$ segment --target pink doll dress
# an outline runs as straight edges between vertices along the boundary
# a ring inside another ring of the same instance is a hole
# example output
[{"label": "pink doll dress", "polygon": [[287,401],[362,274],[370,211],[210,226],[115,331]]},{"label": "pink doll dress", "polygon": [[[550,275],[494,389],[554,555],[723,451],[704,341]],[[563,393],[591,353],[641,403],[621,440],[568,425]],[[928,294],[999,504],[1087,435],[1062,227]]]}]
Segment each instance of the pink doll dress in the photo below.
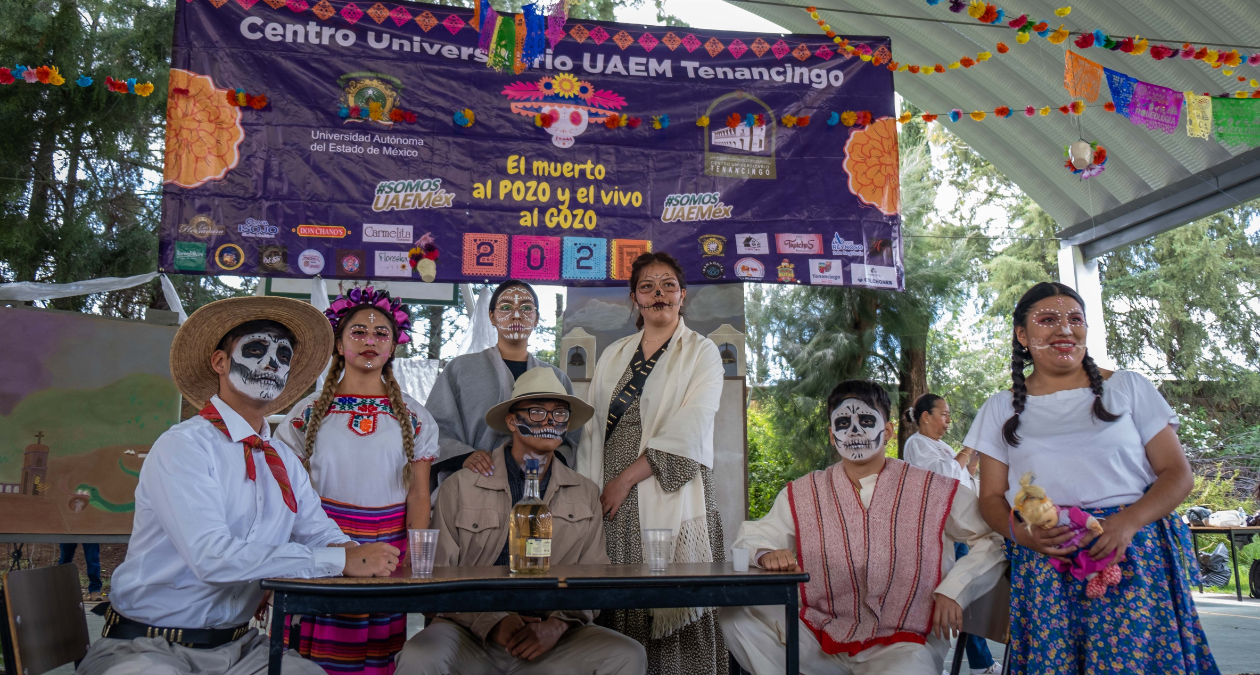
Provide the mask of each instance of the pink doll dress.
[{"label": "pink doll dress", "polygon": [[[1050,563],[1058,572],[1070,572],[1077,580],[1085,580],[1093,575],[1102,571],[1112,563],[1117,551],[1100,560],[1095,560],[1090,556],[1087,548],[1083,548],[1070,556],[1071,563],[1055,558],[1050,558]],[[1074,534],[1073,538],[1063,543],[1059,547],[1080,546],[1083,539],[1093,534],[1087,527],[1087,522],[1091,516],[1077,507],[1057,507],[1059,515],[1058,526],[1068,526]]]}]

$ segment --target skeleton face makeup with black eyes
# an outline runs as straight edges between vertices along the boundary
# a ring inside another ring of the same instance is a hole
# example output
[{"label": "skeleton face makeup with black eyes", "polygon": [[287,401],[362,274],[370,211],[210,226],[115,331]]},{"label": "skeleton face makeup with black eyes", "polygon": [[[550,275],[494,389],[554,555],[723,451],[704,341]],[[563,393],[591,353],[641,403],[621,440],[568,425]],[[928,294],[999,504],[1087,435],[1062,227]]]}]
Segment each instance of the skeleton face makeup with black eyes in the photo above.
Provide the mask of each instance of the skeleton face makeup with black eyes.
[{"label": "skeleton face makeup with black eyes", "polygon": [[504,291],[499,297],[493,309],[493,322],[502,337],[508,340],[521,340],[529,337],[538,320],[537,308],[532,296],[525,288],[515,286]]},{"label": "skeleton face makeup with black eyes", "polygon": [[844,399],[832,412],[830,432],[833,444],[842,457],[854,461],[863,461],[883,451],[884,444],[885,420],[882,413],[856,398]]},{"label": "skeleton face makeup with black eyes", "polygon": [[228,380],[240,393],[255,400],[268,401],[278,397],[286,385],[293,353],[292,345],[288,339],[272,333],[254,333],[239,338],[233,348]]}]

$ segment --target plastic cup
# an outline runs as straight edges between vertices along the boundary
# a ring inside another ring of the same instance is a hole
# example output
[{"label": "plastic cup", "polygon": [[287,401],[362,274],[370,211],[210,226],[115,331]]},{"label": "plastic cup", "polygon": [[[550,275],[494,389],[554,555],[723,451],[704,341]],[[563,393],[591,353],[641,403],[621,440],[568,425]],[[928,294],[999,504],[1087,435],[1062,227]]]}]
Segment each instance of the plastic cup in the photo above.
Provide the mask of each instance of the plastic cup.
[{"label": "plastic cup", "polygon": [[732,548],[732,559],[734,571],[739,572],[747,572],[749,568],[749,549],[745,548]]},{"label": "plastic cup", "polygon": [[673,532],[669,529],[644,529],[642,538],[644,550],[644,557],[650,571],[665,571],[672,557]]},{"label": "plastic cup", "polygon": [[431,574],[434,566],[439,530],[433,529],[408,529],[408,542],[412,574]]}]

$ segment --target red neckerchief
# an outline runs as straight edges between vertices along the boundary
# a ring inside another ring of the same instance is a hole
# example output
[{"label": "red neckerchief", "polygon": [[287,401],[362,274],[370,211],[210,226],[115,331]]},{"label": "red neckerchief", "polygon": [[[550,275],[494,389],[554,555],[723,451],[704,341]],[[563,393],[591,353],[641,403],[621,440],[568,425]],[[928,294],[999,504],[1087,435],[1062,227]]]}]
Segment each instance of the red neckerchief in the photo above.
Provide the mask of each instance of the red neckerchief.
[{"label": "red neckerchief", "polygon": [[[252,451],[260,449],[264,452],[266,462],[273,475],[280,487],[284,502],[291,511],[296,513],[297,506],[287,471],[282,459],[274,448],[256,434],[242,440],[244,448],[248,480],[256,481],[256,470],[252,455]],[[231,439],[227,426],[222,417],[212,402],[208,403],[198,414]]]}]

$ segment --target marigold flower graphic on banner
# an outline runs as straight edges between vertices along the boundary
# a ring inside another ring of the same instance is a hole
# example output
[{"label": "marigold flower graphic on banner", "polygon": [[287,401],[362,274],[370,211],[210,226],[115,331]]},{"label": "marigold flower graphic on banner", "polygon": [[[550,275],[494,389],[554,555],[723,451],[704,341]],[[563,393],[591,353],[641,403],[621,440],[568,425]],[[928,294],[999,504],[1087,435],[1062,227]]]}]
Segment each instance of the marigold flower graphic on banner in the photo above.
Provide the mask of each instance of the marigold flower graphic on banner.
[{"label": "marigold flower graphic on banner", "polygon": [[848,185],[851,193],[864,203],[875,207],[887,216],[899,214],[899,166],[896,124],[894,119],[886,117],[875,121],[863,129],[853,129],[845,147],[846,156],[843,165],[849,177]]},{"label": "marigold flower graphic on banner", "polygon": [[240,160],[239,147],[244,137],[240,109],[227,104],[224,89],[216,89],[210,77],[179,69],[171,69],[170,75],[163,183],[173,183],[184,188],[194,188],[209,181],[223,178]]}]

